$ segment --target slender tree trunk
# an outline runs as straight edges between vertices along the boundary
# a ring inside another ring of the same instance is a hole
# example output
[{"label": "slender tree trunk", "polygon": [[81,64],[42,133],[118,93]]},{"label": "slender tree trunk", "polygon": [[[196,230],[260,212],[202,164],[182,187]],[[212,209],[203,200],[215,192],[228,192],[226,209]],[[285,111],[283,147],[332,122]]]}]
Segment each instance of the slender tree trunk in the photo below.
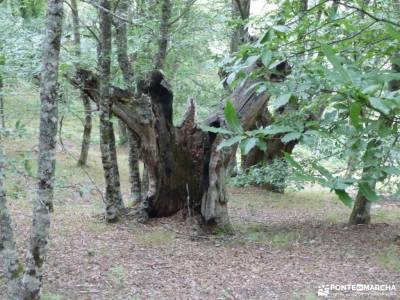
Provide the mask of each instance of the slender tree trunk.
[{"label": "slender tree trunk", "polygon": [[88,155],[90,146],[91,139],[92,123],[92,116],[91,109],[92,111],[91,103],[87,96],[83,93],[81,93],[81,96],[85,113],[84,125],[84,129],[81,148],[80,156],[78,161],[78,165],[81,166],[86,166],[87,164]]},{"label": "slender tree trunk", "polygon": [[24,299],[39,299],[42,286],[42,269],[47,253],[50,224],[50,212],[53,211],[53,196],[56,156],[56,142],[58,118],[58,103],[59,99],[58,90],[58,72],[62,25],[63,15],[63,0],[49,0],[46,24],[46,31],[43,49],[42,65],[40,87],[41,109],[39,140],[38,171],[37,175],[38,179],[38,191],[36,196],[33,201],[33,219],[29,249],[26,257],[25,270],[22,280]]},{"label": "slender tree trunk", "polygon": [[[248,21],[250,14],[250,8],[251,0],[231,0],[231,12],[232,20],[236,21],[240,19],[242,23],[238,25],[232,30],[230,38],[230,54],[233,55],[239,48],[243,43],[249,42],[250,38],[249,32],[245,26],[244,22]],[[235,176],[237,173],[238,164],[236,154],[231,156],[231,159],[227,167],[227,176]],[[220,68],[219,73],[222,80],[228,75]],[[227,94],[232,91],[231,90],[227,83],[224,81],[224,87]]]},{"label": "slender tree trunk", "polygon": [[[352,212],[350,216],[349,223],[352,224],[369,224],[371,219],[370,212],[371,204],[368,200],[359,189],[357,194]],[[373,140],[368,143],[367,148],[362,160],[363,161],[374,159],[377,149],[379,146],[379,141]],[[372,190],[375,190],[377,180],[371,180],[371,172],[374,167],[364,167],[362,173],[362,180],[368,181],[368,184]],[[376,164],[380,163],[375,159]]]},{"label": "slender tree trunk", "polygon": [[0,75],[0,111],[1,125],[4,130],[6,128],[5,121],[4,101],[3,92],[3,80],[1,74]]},{"label": "slender tree trunk", "polygon": [[[357,194],[353,209],[349,221],[350,224],[369,224],[371,219],[370,212],[371,204],[365,196],[359,190]],[[380,142],[376,140],[373,140],[368,143],[366,151],[363,158],[363,161],[375,161],[376,166],[380,166],[385,163],[382,157],[376,155],[380,153],[378,149]],[[372,190],[375,190],[377,180],[371,180],[372,176],[370,175],[372,167],[364,167],[362,175],[362,179],[368,182],[369,185]],[[388,87],[390,91],[395,91],[400,89],[400,80],[393,80],[389,82]],[[398,57],[393,58],[392,69],[396,72],[400,72],[400,64],[398,64],[393,62],[397,62],[400,55],[396,56]],[[381,117],[384,122],[385,122],[387,127],[391,127],[393,123],[393,120],[388,120],[384,117]]]},{"label": "slender tree trunk", "polygon": [[[84,128],[82,140],[80,156],[78,160],[78,166],[86,166],[90,144],[91,138],[92,122],[90,101],[84,93],[81,93],[81,97],[83,104],[85,117],[84,120]],[[81,43],[80,28],[79,13],[77,4],[77,0],[71,0],[70,2],[71,4],[73,25],[74,45],[76,58],[79,60],[81,56]],[[75,64],[79,67],[80,63],[79,61]]]},{"label": "slender tree trunk", "polygon": [[120,120],[118,120],[118,128],[119,144],[122,145],[126,144],[126,143],[128,140],[127,132],[127,128],[125,124]]},{"label": "slender tree trunk", "polygon": [[[102,9],[99,9],[100,29],[100,36],[101,44],[99,62],[100,71],[99,94],[100,124],[100,146],[105,179],[106,190],[105,201],[105,217],[107,222],[114,222],[118,220],[122,211],[123,204],[119,181],[118,170],[118,166],[116,158],[115,139],[112,124],[110,120],[111,114],[110,84],[111,54],[111,26],[112,18],[110,14]],[[111,5],[109,0],[101,0],[100,5],[107,10],[111,10]]]},{"label": "slender tree trunk", "polygon": [[23,270],[23,267],[20,262],[13,233],[11,217],[8,210],[6,202],[6,193],[3,181],[4,177],[5,159],[3,152],[1,142],[0,145],[0,256],[2,257],[5,273],[5,277],[7,282],[8,294],[8,299],[21,299],[20,281]]},{"label": "slender tree trunk", "polygon": [[[126,23],[118,19],[115,20],[116,30],[116,40],[118,56],[118,61],[124,80],[126,87],[130,93],[135,94],[134,75],[132,67],[132,63],[128,55],[127,32]],[[128,129],[127,132],[127,137],[129,149],[129,170],[130,192],[130,197],[132,200],[139,201],[141,200],[141,187],[139,167],[139,138],[132,130]],[[128,9],[128,1],[124,0],[121,0],[117,9],[118,14],[124,14]],[[128,127],[121,121],[120,122],[124,125],[125,129]]]},{"label": "slender tree trunk", "polygon": [[[241,45],[249,41],[249,33],[247,29],[244,24],[238,24],[233,30],[231,34],[230,45],[230,52],[231,54],[237,51]],[[251,0],[232,0],[232,18],[235,20],[240,19],[244,23],[249,18],[250,14],[250,8]]]},{"label": "slender tree trunk", "polygon": [[170,0],[161,0],[161,15],[160,26],[159,31],[160,29],[158,44],[158,51],[155,58],[155,69],[161,69],[164,67],[167,54],[167,50],[169,41],[170,28],[170,24],[169,24],[171,16],[172,4]]}]

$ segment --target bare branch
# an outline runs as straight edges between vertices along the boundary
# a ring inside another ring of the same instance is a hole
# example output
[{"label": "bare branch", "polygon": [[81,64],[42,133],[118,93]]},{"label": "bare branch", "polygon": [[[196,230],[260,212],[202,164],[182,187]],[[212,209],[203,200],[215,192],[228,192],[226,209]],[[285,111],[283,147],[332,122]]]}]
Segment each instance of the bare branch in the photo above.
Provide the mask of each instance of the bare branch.
[{"label": "bare branch", "polygon": [[185,8],[181,14],[176,18],[168,24],[168,26],[172,26],[174,24],[187,14],[190,10],[193,5],[194,5],[197,0],[192,0],[190,1],[186,4]]},{"label": "bare branch", "polygon": [[351,5],[341,2],[337,2],[338,4],[348,8],[356,10],[361,13],[366,15],[372,19],[378,22],[383,22],[388,23],[394,26],[399,27],[400,27],[400,24],[390,20],[382,18],[380,18],[370,13],[359,7]]}]

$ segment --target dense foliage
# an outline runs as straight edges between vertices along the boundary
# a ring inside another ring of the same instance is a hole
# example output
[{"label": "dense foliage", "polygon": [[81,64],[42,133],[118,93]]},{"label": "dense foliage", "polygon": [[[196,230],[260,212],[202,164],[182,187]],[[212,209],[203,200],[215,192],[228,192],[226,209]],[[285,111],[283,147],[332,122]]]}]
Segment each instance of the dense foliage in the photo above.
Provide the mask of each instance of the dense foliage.
[{"label": "dense foliage", "polygon": [[[239,84],[245,74],[242,70],[255,63],[259,66],[250,76],[266,79],[257,84],[259,94],[267,90],[272,96],[268,110],[274,122],[269,126],[248,132],[230,126],[236,133],[233,138],[226,141],[220,146],[226,146],[240,140],[244,154],[256,145],[262,149],[266,146],[264,140],[281,133],[284,144],[295,140],[313,149],[313,158],[296,162],[296,155],[286,156],[287,160],[296,171],[294,175],[299,179],[321,184],[332,189],[346,205],[351,205],[352,199],[346,191],[352,187],[357,187],[370,202],[379,199],[375,191],[375,183],[385,184],[389,182],[398,186],[398,135],[398,116],[400,108],[399,79],[399,27],[398,18],[400,10],[396,1],[357,1],[353,3],[336,1],[309,1],[309,8],[299,12],[294,1],[282,1],[277,9],[254,21],[250,24],[258,30],[258,41],[242,46],[234,61],[230,61],[226,69],[230,74],[226,80],[233,86]],[[347,168],[325,168],[324,164],[328,158],[338,158],[349,163]],[[286,62],[290,69],[279,72],[277,66]],[[271,75],[285,77],[281,80],[271,80]],[[328,143],[330,147],[314,147]]]}]

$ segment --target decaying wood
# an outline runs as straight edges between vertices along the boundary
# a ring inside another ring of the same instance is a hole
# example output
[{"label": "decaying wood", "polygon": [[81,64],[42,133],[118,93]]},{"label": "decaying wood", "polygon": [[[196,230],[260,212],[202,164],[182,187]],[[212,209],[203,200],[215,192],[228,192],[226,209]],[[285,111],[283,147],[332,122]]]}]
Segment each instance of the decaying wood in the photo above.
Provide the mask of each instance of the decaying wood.
[{"label": "decaying wood", "polygon": [[[201,214],[205,223],[222,225],[229,222],[227,210],[228,196],[225,185],[226,167],[230,159],[236,151],[236,147],[229,148],[219,151],[215,150],[219,143],[223,140],[223,136],[201,130],[195,120],[196,109],[194,100],[190,99],[184,121],[175,128],[172,124],[172,107],[173,93],[161,72],[156,70],[151,73],[141,86],[142,96],[137,97],[128,91],[112,86],[110,94],[112,101],[112,112],[141,138],[141,155],[147,168],[149,181],[147,195],[140,205],[145,217],[157,217],[170,216],[185,206],[189,196],[191,209]],[[238,86],[230,97],[241,121],[243,128],[248,130],[255,123],[260,114],[264,112],[269,96],[265,93],[257,94],[251,87],[256,81],[247,78]],[[90,71],[79,69],[73,78],[67,77],[73,85],[82,90],[94,101],[98,103],[98,77]],[[217,127],[226,127],[223,115],[223,104],[221,109],[205,121],[205,125]]]}]

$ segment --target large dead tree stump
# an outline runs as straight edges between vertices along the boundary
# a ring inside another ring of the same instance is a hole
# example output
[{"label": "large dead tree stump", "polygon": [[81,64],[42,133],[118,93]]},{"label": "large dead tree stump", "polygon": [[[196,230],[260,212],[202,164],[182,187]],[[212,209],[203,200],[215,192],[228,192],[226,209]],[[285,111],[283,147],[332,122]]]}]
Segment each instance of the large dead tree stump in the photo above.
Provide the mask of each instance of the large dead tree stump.
[{"label": "large dead tree stump", "polygon": [[[236,152],[236,147],[228,148],[219,151],[215,150],[224,137],[210,132],[203,132],[198,126],[195,118],[196,112],[195,101],[190,98],[183,122],[177,126],[173,126],[172,119],[172,109],[173,93],[161,72],[153,71],[148,78],[139,85],[142,95],[138,97],[124,90],[114,86],[111,91],[112,105],[112,112],[140,137],[140,147],[141,155],[148,172],[148,188],[147,195],[140,205],[141,210],[144,215],[150,217],[162,217],[169,216],[188,206],[191,211],[200,213],[206,224],[226,225],[229,221],[227,209],[228,195],[225,184],[226,168],[232,156]],[[249,79],[242,82],[230,97],[236,109],[244,129],[251,128],[259,116],[265,109],[269,97],[266,93],[258,94],[249,87],[256,82]],[[73,78],[67,77],[74,86],[80,89],[96,102],[98,101],[98,77],[90,71],[79,69]],[[217,127],[225,127],[225,121],[223,117],[223,104],[220,110],[205,121],[205,125]]]}]

